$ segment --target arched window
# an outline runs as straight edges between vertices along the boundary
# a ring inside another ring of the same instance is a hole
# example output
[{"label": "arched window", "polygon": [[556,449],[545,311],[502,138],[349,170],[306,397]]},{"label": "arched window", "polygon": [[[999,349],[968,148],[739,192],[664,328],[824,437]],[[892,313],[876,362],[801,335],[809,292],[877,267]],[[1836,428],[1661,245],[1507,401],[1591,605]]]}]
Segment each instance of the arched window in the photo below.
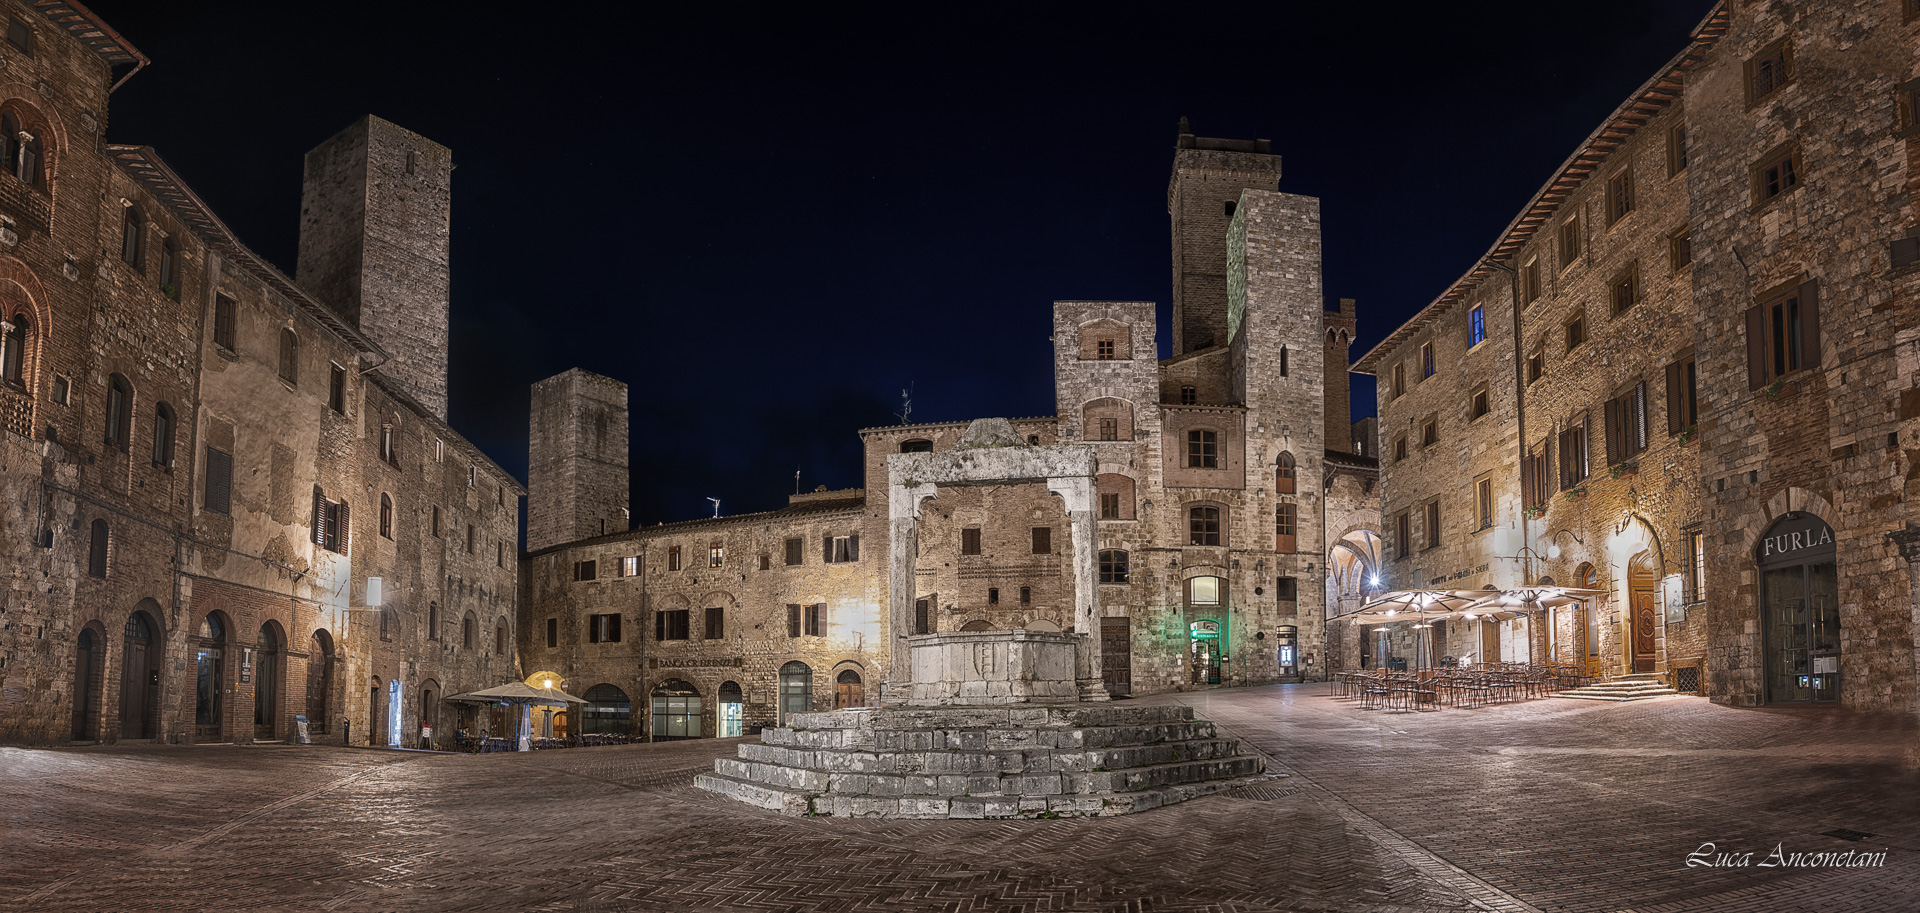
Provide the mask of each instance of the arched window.
[{"label": "arched window", "polygon": [[1291,553],[1297,551],[1298,512],[1296,503],[1291,502],[1282,502],[1276,506],[1276,551],[1282,553]]},{"label": "arched window", "polygon": [[110,447],[126,451],[130,434],[130,414],[132,395],[131,387],[126,378],[116,373],[109,377],[105,420],[106,424],[104,442]]},{"label": "arched window", "polygon": [[1129,555],[1126,550],[1103,550],[1099,552],[1099,582],[1103,584],[1126,584],[1130,581],[1129,562]]},{"label": "arched window", "polygon": [[780,703],[780,725],[789,725],[788,721],[791,714],[811,711],[811,668],[801,661],[790,661],[781,668],[779,675]]},{"label": "arched window", "polygon": [[431,640],[439,640],[439,627],[437,602],[429,602],[429,615],[427,637]]},{"label": "arched window", "polygon": [[846,669],[839,672],[836,677],[835,696],[835,709],[857,708],[865,706],[862,677],[856,670]]},{"label": "arched window", "polygon": [[17,386],[24,386],[24,370],[26,341],[28,337],[29,321],[24,312],[14,315],[5,331],[4,338],[0,338],[0,367],[0,381]]},{"label": "arched window", "polygon": [[157,279],[159,288],[170,298],[178,300],[179,294],[178,260],[179,254],[176,242],[170,238],[165,238],[160,245],[160,259]]},{"label": "arched window", "polygon": [[1098,520],[1132,520],[1136,518],[1135,507],[1135,484],[1133,478],[1120,474],[1101,474],[1096,477],[1096,489],[1098,508]]},{"label": "arched window", "polygon": [[138,269],[144,269],[145,225],[144,218],[138,206],[128,205],[123,208],[123,231],[121,257],[124,262]]},{"label": "arched window", "polygon": [[505,621],[501,620],[496,623],[495,635],[494,654],[503,656],[507,653],[506,640],[506,634],[507,630]]},{"label": "arched window", "polygon": [[156,405],[156,410],[153,427],[153,440],[152,461],[155,466],[171,469],[173,462],[173,455],[176,421],[175,413],[167,402],[161,402]]},{"label": "arched window", "polygon": [[628,732],[631,724],[631,703],[628,695],[616,685],[601,683],[587,689],[582,696],[586,702],[583,712],[580,730],[583,734],[602,733],[624,734]]},{"label": "arched window", "polygon": [[95,519],[91,525],[88,571],[89,575],[98,578],[103,578],[107,576],[109,540],[110,531],[106,519]]},{"label": "arched window", "polygon": [[462,649],[471,650],[474,646],[476,627],[476,621],[473,614],[469,613],[462,619]]},{"label": "arched window", "polygon": [[1222,526],[1222,509],[1216,506],[1204,505],[1196,505],[1188,508],[1189,538],[1189,546],[1219,546],[1223,544]]},{"label": "arched window", "polygon": [[1129,324],[1110,318],[1100,318],[1080,326],[1080,347],[1079,356],[1081,360],[1131,360],[1131,328]]},{"label": "arched window", "polygon": [[383,537],[390,539],[393,537],[393,506],[390,496],[382,492],[380,501],[379,514],[379,534]]},{"label": "arched window", "polygon": [[1275,493],[1280,494],[1296,494],[1296,484],[1295,461],[1290,452],[1282,452],[1278,458],[1276,468]]},{"label": "arched window", "polygon": [[1134,439],[1133,414],[1132,405],[1125,400],[1109,397],[1091,400],[1083,406],[1083,436],[1086,441],[1128,441]]},{"label": "arched window", "polygon": [[298,348],[299,342],[297,336],[291,328],[283,328],[280,335],[279,356],[279,377],[290,384],[298,385]]},{"label": "arched window", "polygon": [[41,184],[42,146],[38,135],[24,131],[17,131],[10,136],[16,145],[14,165],[14,174],[24,183],[31,185]]}]

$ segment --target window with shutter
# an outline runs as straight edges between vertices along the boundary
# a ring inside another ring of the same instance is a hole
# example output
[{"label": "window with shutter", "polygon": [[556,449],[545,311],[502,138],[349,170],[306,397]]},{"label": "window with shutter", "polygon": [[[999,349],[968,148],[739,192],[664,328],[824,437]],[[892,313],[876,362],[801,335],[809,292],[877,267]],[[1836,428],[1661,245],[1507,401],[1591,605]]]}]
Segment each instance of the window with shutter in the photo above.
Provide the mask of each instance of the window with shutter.
[{"label": "window with shutter", "polygon": [[808,605],[806,609],[804,635],[809,636],[825,636],[826,628],[826,607],[824,603]]},{"label": "window with shutter", "polygon": [[546,635],[546,643],[548,647],[557,647],[558,638],[557,629],[557,618],[547,618]]},{"label": "window with shutter", "polygon": [[1809,280],[1777,292],[1746,312],[1748,368],[1750,389],[1758,389],[1789,374],[1820,366],[1820,336],[1817,280]]},{"label": "window with shutter", "polygon": [[280,334],[279,367],[279,377],[290,384],[298,385],[298,338],[291,328],[283,328]]},{"label": "window with shutter", "polygon": [[802,626],[802,606],[798,604],[788,604],[788,636],[794,638],[801,636]]},{"label": "window with shutter", "polygon": [[724,639],[724,607],[708,607],[705,612],[704,640],[719,640]]},{"label": "window with shutter", "polygon": [[1051,553],[1051,527],[1033,527],[1032,532],[1032,553],[1042,555]]},{"label": "window with shutter", "polygon": [[232,455],[208,446],[206,453],[206,469],[203,506],[209,513],[230,514],[231,498]]},{"label": "window with shutter", "polygon": [[1426,508],[1426,545],[1429,549],[1441,545],[1440,505],[1437,500],[1427,503]]},{"label": "window with shutter", "polygon": [[110,530],[107,521],[103,519],[96,519],[91,523],[90,532],[88,574],[100,579],[107,576]]},{"label": "window with shutter", "polygon": [[1397,558],[1405,558],[1409,556],[1411,550],[1410,515],[1406,512],[1402,512],[1396,516],[1395,527],[1395,549]]},{"label": "window with shutter", "polygon": [[799,538],[787,538],[785,542],[785,566],[797,566],[803,564],[803,540]]},{"label": "window with shutter", "polygon": [[961,555],[981,555],[981,531],[978,527],[961,529]]},{"label": "window with shutter", "polygon": [[916,600],[915,609],[914,634],[925,634],[932,633],[931,625],[932,619],[929,599],[924,598]]}]

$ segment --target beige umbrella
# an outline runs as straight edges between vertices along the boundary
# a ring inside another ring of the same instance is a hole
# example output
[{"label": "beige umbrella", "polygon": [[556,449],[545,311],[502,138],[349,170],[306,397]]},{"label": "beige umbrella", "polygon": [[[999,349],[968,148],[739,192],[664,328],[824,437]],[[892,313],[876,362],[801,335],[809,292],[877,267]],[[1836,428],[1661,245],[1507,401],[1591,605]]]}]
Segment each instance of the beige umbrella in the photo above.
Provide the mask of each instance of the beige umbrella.
[{"label": "beige umbrella", "polygon": [[1431,622],[1449,617],[1485,599],[1488,594],[1482,591],[1417,589],[1390,592],[1364,605],[1358,610],[1335,620],[1348,620],[1363,625],[1414,622],[1416,668],[1425,668],[1430,649],[1428,643],[1431,633]]},{"label": "beige umbrella", "polygon": [[1483,598],[1463,611],[1462,617],[1489,617],[1500,621],[1549,608],[1585,602],[1607,595],[1607,590],[1546,585],[1521,587],[1501,590],[1490,587],[1479,592]]},{"label": "beige umbrella", "polygon": [[531,750],[531,716],[528,709],[534,706],[566,706],[573,703],[586,704],[585,700],[554,688],[535,688],[522,682],[512,683],[449,697],[445,700],[486,704],[497,703],[512,704],[518,706],[517,721],[518,736],[516,749],[520,751]]}]

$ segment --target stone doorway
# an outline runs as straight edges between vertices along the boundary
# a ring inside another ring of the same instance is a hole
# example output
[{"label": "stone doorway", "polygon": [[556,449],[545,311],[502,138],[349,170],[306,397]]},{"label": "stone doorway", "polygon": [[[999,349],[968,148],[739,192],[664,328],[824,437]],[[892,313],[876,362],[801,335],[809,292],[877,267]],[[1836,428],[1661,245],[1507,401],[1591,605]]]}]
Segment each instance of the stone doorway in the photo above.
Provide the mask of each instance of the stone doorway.
[{"label": "stone doorway", "polygon": [[1102,617],[1100,630],[1103,680],[1109,695],[1131,694],[1130,644],[1131,622],[1130,617]]},{"label": "stone doorway", "polygon": [[1633,673],[1652,673],[1656,666],[1657,636],[1659,613],[1659,578],[1655,566],[1657,560],[1650,550],[1638,553],[1629,563],[1628,586],[1628,605],[1630,632],[1629,643],[1629,661]]}]

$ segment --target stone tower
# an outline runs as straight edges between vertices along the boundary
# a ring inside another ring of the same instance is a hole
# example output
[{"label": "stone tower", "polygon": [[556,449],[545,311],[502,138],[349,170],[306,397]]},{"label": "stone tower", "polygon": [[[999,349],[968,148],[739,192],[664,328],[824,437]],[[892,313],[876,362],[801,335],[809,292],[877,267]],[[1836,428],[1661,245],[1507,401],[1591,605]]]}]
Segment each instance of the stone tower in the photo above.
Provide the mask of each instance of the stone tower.
[{"label": "stone tower", "polygon": [[311,150],[305,157],[297,281],[351,321],[391,357],[377,370],[442,420],[446,418],[449,281],[450,180],[453,167],[450,149],[370,114]]},{"label": "stone tower", "polygon": [[1183,117],[1168,194],[1168,210],[1171,218],[1173,283],[1172,356],[1228,343],[1227,234],[1243,189],[1275,191],[1280,175],[1280,157],[1271,154],[1268,139],[1240,140],[1196,137]]},{"label": "stone tower", "polygon": [[529,552],[560,543],[629,530],[629,421],[627,384],[577,368],[533,384],[531,406],[527,547]]},{"label": "stone tower", "polygon": [[1327,449],[1343,452],[1355,452],[1352,430],[1349,369],[1350,365],[1350,347],[1357,328],[1356,301],[1350,298],[1341,298],[1338,312],[1324,312],[1325,340],[1324,366],[1325,374],[1325,440]]}]

